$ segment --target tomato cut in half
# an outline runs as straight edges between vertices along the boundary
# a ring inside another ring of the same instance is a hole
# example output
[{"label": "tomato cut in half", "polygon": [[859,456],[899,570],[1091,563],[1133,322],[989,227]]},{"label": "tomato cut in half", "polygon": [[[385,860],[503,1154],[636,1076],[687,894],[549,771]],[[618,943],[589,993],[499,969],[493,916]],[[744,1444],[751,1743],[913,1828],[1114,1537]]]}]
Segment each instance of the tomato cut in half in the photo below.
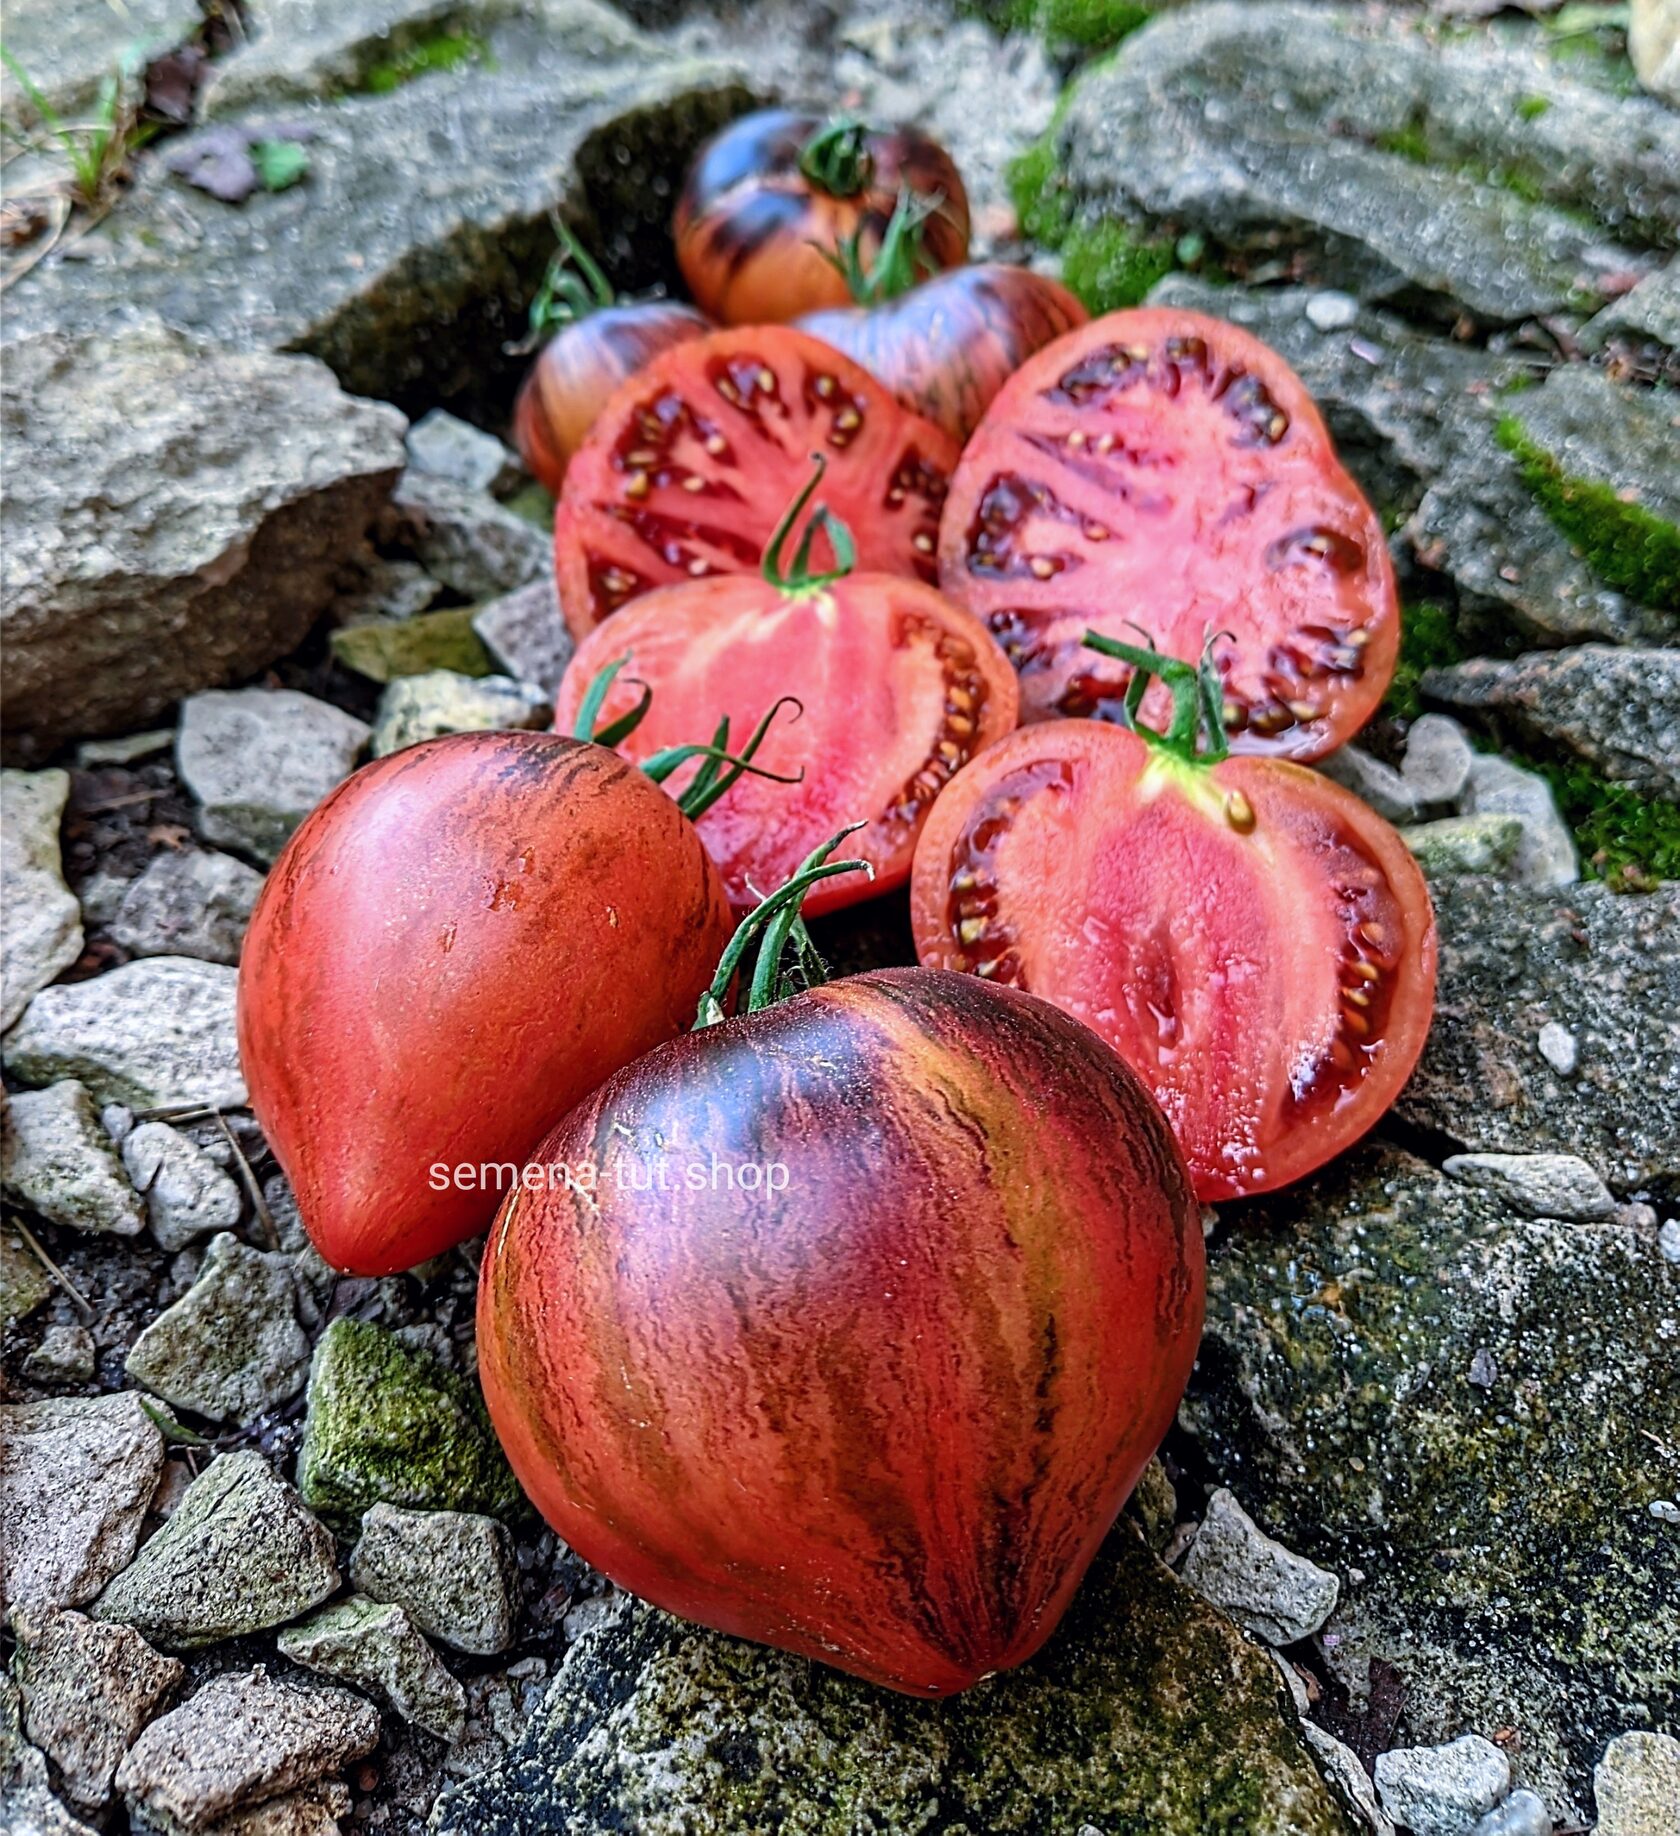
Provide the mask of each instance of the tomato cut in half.
[{"label": "tomato cut in half", "polygon": [[664,351],[614,393],[568,470],[555,524],[557,585],[567,624],[579,639],[633,598],[656,587],[721,574],[757,573],[766,542],[810,471],[813,454],[827,459],[823,500],[855,533],[859,571],[892,573],[934,582],[939,515],[959,447],[949,435],[910,412],[860,366],[808,335],[783,326],[714,332]]},{"label": "tomato cut in half", "polygon": [[1015,727],[1018,683],[1005,657],[978,622],[920,582],[881,574],[853,574],[804,593],[785,593],[758,576],[719,577],[648,593],[587,637],[574,656],[557,691],[556,729],[571,732],[590,685],[617,657],[629,656],[599,712],[602,726],[633,710],[645,688],[652,693],[648,712],[616,749],[636,763],[709,730],[725,714],[735,736],[745,736],[779,696],[796,697],[801,713],[773,722],[753,763],[789,782],[744,775],[695,824],[736,908],[744,910],[785,882],[811,850],[848,822],[868,825],[846,841],[845,851],[875,868],[873,884],[856,874],[817,882],[803,906],[810,917],[876,895],[907,880],[917,834],[934,799],[964,763]]},{"label": "tomato cut in half", "polygon": [[963,771],[936,804],[919,841],[912,877],[912,918],[920,962],[1031,990],[1092,1026],[1150,1086],[1171,1121],[1204,1202],[1247,1196],[1282,1186],[1317,1168],[1368,1130],[1393,1102],[1421,1053],[1432,1011],[1437,939],[1422,873],[1395,830],[1354,796],[1318,774],[1286,761],[1233,757],[1216,764],[1189,761],[1116,726],[1067,719],[1020,728]]},{"label": "tomato cut in half", "polygon": [[[1022,675],[1023,720],[1070,716],[1119,720],[1130,669],[1080,648],[1087,628],[1193,660],[1214,633],[1232,751],[1312,760],[1342,744],[1372,716],[1392,677],[1400,634],[1393,564],[1377,517],[1337,458],[1328,432],[1303,383],[1279,356],[1245,330],[1199,313],[1143,308],[1103,316],[1039,351],[999,391],[967,447],[947,498],[940,535],[940,581],[946,593],[984,619]],[[1145,709],[1158,718],[1167,704],[1157,684]]]}]

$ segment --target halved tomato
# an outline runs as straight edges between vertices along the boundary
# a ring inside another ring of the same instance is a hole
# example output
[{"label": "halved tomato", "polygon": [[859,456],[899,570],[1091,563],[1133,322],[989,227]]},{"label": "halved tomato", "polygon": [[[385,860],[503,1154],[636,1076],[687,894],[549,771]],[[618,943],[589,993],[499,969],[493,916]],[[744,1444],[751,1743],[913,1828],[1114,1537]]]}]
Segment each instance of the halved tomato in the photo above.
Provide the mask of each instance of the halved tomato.
[{"label": "halved tomato", "polygon": [[1301,1178],[1362,1135],[1394,1101],[1422,1050],[1432,1011],[1436,955],[1433,915],[1422,874],[1398,834],[1361,801],[1320,775],[1286,761],[1229,757],[1215,764],[1113,725],[1058,720],[1018,729],[963,771],[940,799],[924,828],[914,861],[911,907],[919,960],[1034,991],[1090,1025],[1145,1079],[1171,1120],[1204,1202],[1249,1196]]},{"label": "halved tomato", "polygon": [[567,624],[579,639],[638,594],[682,580],[758,571],[766,542],[808,475],[813,454],[827,458],[824,501],[855,532],[859,569],[935,581],[938,520],[959,446],[947,433],[911,413],[861,367],[807,334],[783,326],[719,331],[664,351],[614,394],[568,470],[555,524],[557,584]]},{"label": "halved tomato", "polygon": [[[1024,364],[991,402],[953,478],[940,529],[940,581],[945,593],[983,618],[1022,675],[1023,719],[1077,716],[1118,719],[1131,671],[1080,648],[1088,627],[1191,659],[1214,633],[1233,751],[1313,760],[1350,738],[1374,712],[1393,674],[1400,631],[1394,572],[1380,522],[1336,457],[1329,434],[1303,383],[1277,354],[1241,328],[1190,311],[1144,309],[1110,314],[1058,339]],[[1158,717],[1167,705],[1157,685],[1148,704]]]}]

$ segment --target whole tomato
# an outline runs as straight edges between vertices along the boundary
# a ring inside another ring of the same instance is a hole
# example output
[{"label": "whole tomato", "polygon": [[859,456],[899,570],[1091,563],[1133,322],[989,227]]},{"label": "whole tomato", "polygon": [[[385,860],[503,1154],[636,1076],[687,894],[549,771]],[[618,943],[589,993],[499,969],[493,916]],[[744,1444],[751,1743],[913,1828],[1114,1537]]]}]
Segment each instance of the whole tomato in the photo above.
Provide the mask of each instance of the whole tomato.
[{"label": "whole tomato", "polygon": [[788,321],[806,312],[849,304],[848,286],[835,264],[843,248],[854,242],[871,258],[884,238],[902,194],[930,202],[924,246],[933,267],[954,267],[966,259],[970,228],[968,203],[961,177],[945,149],[912,127],[874,129],[846,114],[829,119],[779,108],[750,113],[723,130],[698,153],[678,203],[673,228],[679,265],[695,302],[725,326]]}]

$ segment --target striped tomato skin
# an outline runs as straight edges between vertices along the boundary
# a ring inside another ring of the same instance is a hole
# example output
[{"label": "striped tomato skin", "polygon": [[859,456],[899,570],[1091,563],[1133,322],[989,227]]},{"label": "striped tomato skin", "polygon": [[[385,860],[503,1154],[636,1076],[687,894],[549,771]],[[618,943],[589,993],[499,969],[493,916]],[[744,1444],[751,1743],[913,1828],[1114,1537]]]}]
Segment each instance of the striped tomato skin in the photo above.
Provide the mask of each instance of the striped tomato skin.
[{"label": "striped tomato skin", "polygon": [[1203,1240],[1186,1168],[1159,1109],[1096,1035],[1036,998],[939,971],[907,969],[851,977],[663,1046],[614,1077],[552,1131],[493,1228],[479,1285],[479,1371],[495,1425],[523,1486],[559,1535],[621,1585],[686,1618],[809,1656],[907,1694],[943,1696],[1026,1659],[1046,1640],[1173,1414],[1195,1356],[1203,1305]]}]

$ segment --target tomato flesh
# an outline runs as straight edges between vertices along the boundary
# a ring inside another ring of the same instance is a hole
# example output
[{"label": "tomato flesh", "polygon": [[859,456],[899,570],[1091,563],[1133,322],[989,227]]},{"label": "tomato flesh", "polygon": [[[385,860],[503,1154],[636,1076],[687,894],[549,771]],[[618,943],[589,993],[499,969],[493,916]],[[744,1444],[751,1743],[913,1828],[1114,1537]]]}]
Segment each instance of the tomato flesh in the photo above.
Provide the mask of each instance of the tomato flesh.
[{"label": "tomato flesh", "polygon": [[602,726],[634,706],[641,692],[630,676],[653,690],[650,711],[617,750],[638,763],[665,746],[708,737],[723,714],[738,748],[778,697],[796,696],[803,712],[776,721],[754,761],[796,784],[743,776],[696,824],[735,907],[745,909],[783,883],[810,851],[850,821],[869,825],[844,843],[844,856],[869,861],[877,878],[849,875],[819,881],[804,905],[813,916],[883,892],[907,880],[916,837],[933,800],[964,763],[1015,726],[1018,684],[1006,659],[978,622],[917,581],[866,574],[849,576],[812,593],[784,594],[758,576],[719,577],[646,594],[584,640],[569,666],[557,694],[556,729],[570,732],[590,683],[615,657],[631,657],[601,709]]},{"label": "tomato flesh", "polygon": [[[1130,669],[1083,646],[1088,628],[1136,644],[1141,627],[1154,649],[1193,662],[1213,633],[1233,751],[1315,759],[1349,738],[1374,712],[1393,673],[1400,627],[1394,573],[1380,522],[1337,459],[1327,430],[1304,386],[1278,355],[1242,329],[1192,312],[1146,309],[1111,314],[1057,340],[1021,367],[991,403],[953,479],[941,527],[940,576],[944,591],[984,619],[1022,675],[1023,718],[1119,717]],[[1164,726],[1168,703],[1158,683],[1145,706],[1152,725]]]},{"label": "tomato flesh", "polygon": [[1072,720],[1021,728],[956,780],[925,827],[912,874],[912,913],[920,961],[1032,990],[1087,1022],[1145,1079],[1171,1120],[1204,1202],[1253,1195],[1302,1177],[1364,1133],[1392,1103],[1421,1052],[1432,1007],[1435,959],[1433,918],[1423,877],[1397,833],[1347,791],[1287,761],[1234,758],[1212,767],[1180,761],[1119,728]]},{"label": "tomato flesh", "polygon": [[562,611],[579,638],[637,595],[679,581],[758,571],[765,543],[811,472],[814,453],[827,459],[820,500],[844,520],[856,540],[858,569],[935,580],[938,518],[958,449],[949,435],[906,410],[869,373],[812,337],[785,327],[762,327],[693,339],[661,354],[616,392],[568,471],[556,521],[556,566]]}]

